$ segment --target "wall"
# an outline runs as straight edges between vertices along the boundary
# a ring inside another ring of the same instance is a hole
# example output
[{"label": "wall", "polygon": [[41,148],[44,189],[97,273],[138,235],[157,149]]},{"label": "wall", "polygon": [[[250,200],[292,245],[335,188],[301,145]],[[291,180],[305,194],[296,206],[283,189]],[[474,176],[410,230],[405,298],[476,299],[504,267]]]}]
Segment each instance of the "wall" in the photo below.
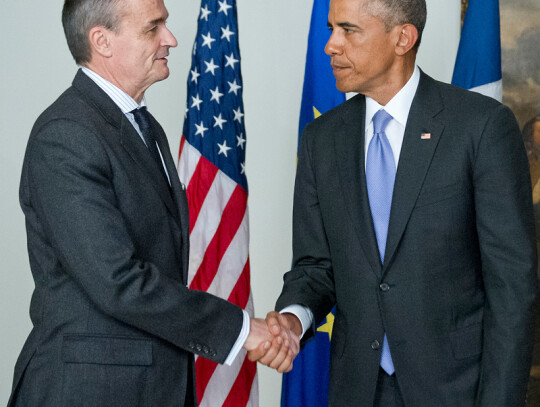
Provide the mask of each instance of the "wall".
[{"label": "wall", "polygon": [[[252,285],[257,315],[263,316],[272,307],[281,289],[281,276],[289,268],[291,256],[291,213],[296,154],[297,130],[306,47],[312,0],[237,0],[238,8],[244,89],[245,119],[248,140],[246,165],[250,189],[250,203]],[[18,204],[18,186],[21,166],[28,135],[35,119],[70,83],[76,70],[64,40],[60,20],[62,0],[21,0],[3,2],[0,23],[4,31],[0,49],[0,122],[2,146],[0,153],[2,168],[0,175],[2,197],[0,215],[0,257],[4,262],[0,272],[0,324],[2,328],[0,354],[0,404],[7,403],[10,392],[14,363],[31,327],[28,310],[33,284],[28,264],[23,216]],[[186,93],[186,80],[190,63],[190,52],[195,34],[200,2],[196,0],[186,1],[165,0],[170,13],[169,26],[179,41],[179,47],[170,53],[171,78],[151,88],[146,96],[150,107],[167,132],[172,151],[178,151]],[[459,37],[460,0],[447,1],[428,0],[428,21],[418,60],[421,67],[429,74],[443,81],[450,81]],[[261,407],[279,406],[281,376],[262,366],[259,370]]]}]

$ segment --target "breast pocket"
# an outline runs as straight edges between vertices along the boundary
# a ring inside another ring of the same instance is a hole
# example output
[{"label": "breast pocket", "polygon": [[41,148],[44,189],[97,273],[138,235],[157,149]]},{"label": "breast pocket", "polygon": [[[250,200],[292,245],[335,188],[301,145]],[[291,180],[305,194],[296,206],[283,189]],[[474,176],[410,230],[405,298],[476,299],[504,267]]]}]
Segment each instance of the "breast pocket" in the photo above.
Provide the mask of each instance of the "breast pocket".
[{"label": "breast pocket", "polygon": [[100,407],[105,406],[125,407],[148,406],[147,376],[152,362],[152,344],[150,340],[128,337],[85,335],[67,335],[63,337],[62,354],[62,359],[64,363],[63,386],[63,405],[71,407]]},{"label": "breast pocket", "polygon": [[440,202],[449,200],[454,199],[459,196],[465,193],[462,183],[455,183],[449,185],[433,188],[429,188],[423,189],[418,197],[417,201],[415,206],[416,208],[433,204]]}]

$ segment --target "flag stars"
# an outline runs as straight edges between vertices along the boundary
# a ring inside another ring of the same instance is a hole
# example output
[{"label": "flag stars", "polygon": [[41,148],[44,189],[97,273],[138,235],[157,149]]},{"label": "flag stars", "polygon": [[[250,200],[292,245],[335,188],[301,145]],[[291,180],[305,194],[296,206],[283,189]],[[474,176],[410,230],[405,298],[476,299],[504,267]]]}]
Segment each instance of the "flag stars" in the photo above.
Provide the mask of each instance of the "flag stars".
[{"label": "flag stars", "polygon": [[212,58],[210,62],[204,61],[204,62],[206,65],[206,69],[205,73],[211,72],[214,77],[215,75],[215,70],[219,68],[219,66],[214,64],[214,59]]},{"label": "flag stars", "polygon": [[222,0],[224,1],[218,1],[219,5],[219,8],[218,13],[223,12],[227,17],[228,15],[228,10],[233,7],[232,6],[227,4],[226,0]]},{"label": "flag stars", "polygon": [[211,95],[212,93],[211,100],[212,101],[216,101],[218,105],[219,103],[220,105],[220,98],[224,96],[224,94],[220,93],[219,88],[220,87],[216,86],[215,90],[210,89]]},{"label": "flag stars", "polygon": [[246,144],[246,139],[244,137],[242,133],[238,136],[236,136],[237,138],[238,144],[237,142],[237,147],[240,147],[243,151],[244,147],[245,142]]},{"label": "flag stars", "polygon": [[223,124],[227,122],[228,121],[222,118],[222,113],[220,113],[218,117],[214,116],[213,117],[215,121],[213,128],[214,127],[219,127],[222,131],[223,129]]},{"label": "flag stars", "polygon": [[241,123],[242,118],[244,115],[241,111],[240,107],[236,110],[233,109],[234,117],[234,121],[239,121],[237,122]]},{"label": "flag stars", "polygon": [[215,39],[211,37],[211,33],[209,32],[208,31],[208,35],[204,36],[206,35],[202,34],[203,42],[202,47],[207,46],[210,50],[212,47],[212,42],[213,42],[217,41]]},{"label": "flag stars", "polygon": [[241,173],[242,175],[245,174],[245,162],[244,162],[240,164],[241,166]]},{"label": "flag stars", "polygon": [[192,108],[196,107],[200,112],[200,106],[203,102],[204,101],[200,99],[199,94],[197,94],[196,97],[193,97],[192,95],[192,103],[191,108]]},{"label": "flag stars", "polygon": [[228,82],[228,84],[230,87],[228,94],[229,93],[234,93],[237,97],[237,92],[240,88],[241,90],[241,86],[237,84],[236,80],[235,78],[234,82]]},{"label": "flag stars", "polygon": [[198,70],[196,66],[194,69],[190,71],[191,75],[192,75],[191,80],[191,82],[195,82],[195,84],[198,84],[198,79],[200,76],[200,72],[199,74]]},{"label": "flag stars", "polygon": [[195,124],[195,126],[197,130],[195,134],[196,135],[201,135],[204,139],[204,133],[209,129],[205,127],[204,128],[204,124],[202,120],[200,124],[200,125]]},{"label": "flag stars", "polygon": [[221,144],[217,143],[218,147],[219,145],[219,150],[218,155],[221,154],[222,154],[226,157],[228,157],[228,151],[232,149],[232,148],[227,146],[226,140]]},{"label": "flag stars", "polygon": [[230,30],[229,26],[228,24],[226,28],[221,27],[222,33],[221,39],[222,39],[226,38],[229,43],[230,41],[230,37],[235,34],[234,32]]},{"label": "flag stars", "polygon": [[205,19],[203,20],[208,21],[208,17],[211,13],[210,9],[209,11],[207,6],[206,4],[204,8],[201,7],[201,12],[200,19]]},{"label": "flag stars", "polygon": [[225,57],[227,61],[225,67],[226,67],[230,66],[234,71],[235,67],[234,64],[238,63],[240,61],[236,59],[235,59],[233,53],[232,52],[230,56],[225,55]]}]

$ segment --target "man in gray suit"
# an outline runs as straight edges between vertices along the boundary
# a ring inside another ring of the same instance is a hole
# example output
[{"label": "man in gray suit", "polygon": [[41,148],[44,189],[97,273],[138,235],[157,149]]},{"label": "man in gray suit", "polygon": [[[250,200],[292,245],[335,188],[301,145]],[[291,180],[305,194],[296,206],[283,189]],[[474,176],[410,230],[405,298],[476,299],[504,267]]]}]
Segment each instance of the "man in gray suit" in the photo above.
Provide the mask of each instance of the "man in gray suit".
[{"label": "man in gray suit", "polygon": [[[523,407],[532,349],[533,315],[537,285],[533,211],[527,158],[516,120],[508,108],[490,98],[435,81],[420,71],[414,62],[426,19],[425,0],[331,0],[328,24],[332,34],[326,46],[340,91],[359,94],[308,125],[302,135],[294,197],[293,269],[284,276],[284,287],[276,306],[304,341],[313,333],[313,328],[336,306],[332,338],[329,395],[329,406],[486,407]],[[267,315],[275,324],[276,313]]]},{"label": "man in gray suit", "polygon": [[168,14],[162,0],[65,0],[62,19],[68,44],[76,63],[82,66],[70,87],[37,120],[30,136],[24,161],[20,189],[20,200],[26,219],[29,257],[35,285],[30,311],[33,327],[16,364],[10,406],[46,407],[59,406],[131,407],[138,406],[196,406],[193,352],[217,362],[230,364],[242,347],[253,352],[270,348],[282,371],[288,369],[298,340],[293,336],[273,337],[264,320],[252,319],[239,307],[204,292],[190,290],[186,287],[189,249],[188,205],[163,130],[145,108],[144,93],[149,86],[168,77],[167,57],[176,40],[165,24]]}]

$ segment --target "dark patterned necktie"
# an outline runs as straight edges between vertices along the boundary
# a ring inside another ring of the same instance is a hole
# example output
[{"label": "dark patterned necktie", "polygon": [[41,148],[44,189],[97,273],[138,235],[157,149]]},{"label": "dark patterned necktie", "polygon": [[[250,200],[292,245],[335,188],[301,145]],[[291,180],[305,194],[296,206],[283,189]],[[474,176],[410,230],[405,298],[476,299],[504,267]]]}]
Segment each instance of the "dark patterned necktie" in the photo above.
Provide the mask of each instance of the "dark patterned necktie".
[{"label": "dark patterned necktie", "polygon": [[153,133],[152,129],[150,116],[145,105],[141,107],[133,110],[129,113],[132,113],[137,123],[145,141],[147,147],[152,157],[158,166],[162,174],[169,183],[158,148],[156,143],[156,139]]}]

